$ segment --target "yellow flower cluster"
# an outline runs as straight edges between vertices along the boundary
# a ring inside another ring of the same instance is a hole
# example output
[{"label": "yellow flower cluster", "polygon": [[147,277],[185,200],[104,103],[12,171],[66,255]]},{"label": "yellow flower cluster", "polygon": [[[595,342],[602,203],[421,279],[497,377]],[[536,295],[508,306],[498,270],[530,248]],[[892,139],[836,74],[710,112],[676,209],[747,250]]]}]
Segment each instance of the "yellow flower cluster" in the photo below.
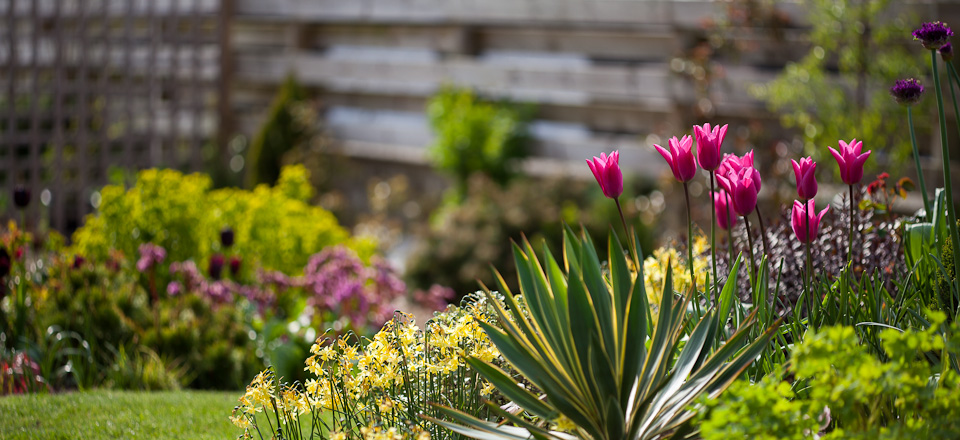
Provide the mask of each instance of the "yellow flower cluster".
[{"label": "yellow flower cluster", "polygon": [[301,388],[280,386],[271,370],[262,371],[249,385],[231,419],[235,425],[249,432],[255,426],[257,413],[267,408],[267,414],[273,414],[274,407],[292,420],[312,411],[328,411],[367,422],[367,427],[359,429],[333,426],[330,439],[395,440],[407,439],[429,440],[431,434],[423,429],[421,420],[411,420],[410,415],[427,412],[429,402],[443,402],[449,405],[467,401],[479,408],[480,396],[490,396],[496,391],[465,363],[466,358],[475,357],[486,362],[497,362],[501,355],[480,327],[480,321],[494,323],[495,319],[486,298],[478,296],[464,307],[452,307],[430,319],[423,330],[416,325],[413,316],[399,313],[371,338],[352,343],[350,335],[332,339],[323,336],[311,347],[305,370],[314,375]]},{"label": "yellow flower cluster", "polygon": [[[655,310],[660,303],[663,284],[665,280],[668,261],[672,269],[672,279],[674,291],[685,292],[691,285],[691,279],[685,256],[672,247],[663,247],[656,250],[644,260],[643,266],[645,288],[651,305]],[[696,277],[696,285],[701,288],[706,285],[706,279],[710,266],[709,258],[703,257],[709,248],[708,240],[702,235],[697,235],[694,240],[693,252],[694,256],[694,273]]]}]

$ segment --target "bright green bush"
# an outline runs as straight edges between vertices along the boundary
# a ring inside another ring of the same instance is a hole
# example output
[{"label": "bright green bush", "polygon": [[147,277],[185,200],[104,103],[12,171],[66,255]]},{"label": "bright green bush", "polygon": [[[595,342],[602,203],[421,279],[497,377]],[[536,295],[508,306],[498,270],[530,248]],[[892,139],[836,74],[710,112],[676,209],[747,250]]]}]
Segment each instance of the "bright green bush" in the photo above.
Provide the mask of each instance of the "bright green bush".
[{"label": "bright green bush", "polygon": [[934,322],[927,330],[910,330],[902,332],[889,328],[880,333],[884,349],[883,358],[871,354],[867,346],[860,342],[853,327],[829,327],[808,335],[793,351],[793,359],[789,371],[797,381],[792,386],[773,375],[756,384],[743,381],[716,400],[705,402],[710,411],[700,429],[705,440],[734,438],[787,439],[821,438],[826,439],[952,439],[960,436],[960,373],[957,362],[960,345],[960,325],[940,326],[945,318],[942,313],[933,312]]},{"label": "bright green bush", "polygon": [[251,191],[230,188],[211,191],[211,178],[201,174],[184,175],[178,171],[151,169],[140,172],[133,186],[109,185],[101,190],[101,204],[97,212],[87,217],[85,224],[73,234],[75,252],[101,262],[107,258],[111,249],[117,249],[129,258],[136,258],[140,244],[153,243],[167,249],[169,262],[193,259],[203,268],[212,253],[226,251],[220,247],[219,233],[223,227],[231,227],[235,232],[235,243],[230,253],[244,257],[244,268],[260,267],[292,274],[302,271],[310,256],[329,246],[344,243],[366,259],[372,254],[373,245],[370,241],[353,239],[330,212],[308,203],[313,194],[308,175],[304,167],[293,166],[284,168],[276,187],[261,185]]},{"label": "bright green bush", "polygon": [[532,107],[484,101],[469,89],[457,89],[448,87],[432,98],[428,104],[427,112],[436,137],[435,142],[428,151],[436,167],[454,177],[461,196],[466,192],[468,178],[475,173],[482,173],[503,185],[518,173],[520,160],[527,156],[530,138],[527,132],[527,126],[533,115]]}]

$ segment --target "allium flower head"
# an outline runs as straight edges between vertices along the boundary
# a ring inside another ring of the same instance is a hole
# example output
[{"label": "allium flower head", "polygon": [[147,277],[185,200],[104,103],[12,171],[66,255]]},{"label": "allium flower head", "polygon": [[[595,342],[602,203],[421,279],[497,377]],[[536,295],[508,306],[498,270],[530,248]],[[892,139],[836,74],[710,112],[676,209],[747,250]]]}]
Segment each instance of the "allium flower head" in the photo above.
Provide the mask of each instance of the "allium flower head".
[{"label": "allium flower head", "polygon": [[623,191],[623,179],[622,172],[619,166],[619,154],[618,150],[614,150],[608,157],[604,152],[598,157],[594,156],[592,160],[587,160],[588,165],[593,173],[605,196],[609,198],[615,199],[621,195]]},{"label": "allium flower head", "polygon": [[953,57],[952,44],[948,42],[942,46],[939,50],[941,56],[944,62],[950,62]]},{"label": "allium flower head", "polygon": [[140,259],[138,261],[136,265],[138,271],[143,272],[163,262],[166,256],[166,252],[164,248],[151,243],[144,243],[139,246]]},{"label": "allium flower head", "polygon": [[920,99],[924,89],[921,83],[917,80],[913,78],[897,80],[894,85],[890,88],[890,94],[896,101],[899,104],[907,106],[911,106],[917,103]]},{"label": "allium flower head", "polygon": [[220,254],[215,254],[210,257],[208,272],[211,278],[215,280],[220,280],[225,260],[224,256]]},{"label": "allium flower head", "polygon": [[16,185],[14,189],[13,196],[14,203],[16,207],[22,209],[28,206],[31,198],[30,190],[26,187],[22,185]]},{"label": "allium flower head", "polygon": [[221,230],[220,235],[221,245],[225,248],[230,248],[234,243],[235,235],[233,230],[229,227],[225,227]]},{"label": "allium flower head", "polygon": [[934,50],[940,49],[943,45],[948,43],[949,39],[953,34],[952,30],[944,23],[938,21],[925,23],[919,28],[913,31],[914,40],[919,40],[925,49]]},{"label": "allium flower head", "polygon": [[679,139],[675,136],[668,140],[669,150],[655,144],[654,146],[669,165],[674,176],[679,182],[687,182],[693,179],[696,174],[697,168],[696,162],[692,151],[693,137],[686,135]]}]

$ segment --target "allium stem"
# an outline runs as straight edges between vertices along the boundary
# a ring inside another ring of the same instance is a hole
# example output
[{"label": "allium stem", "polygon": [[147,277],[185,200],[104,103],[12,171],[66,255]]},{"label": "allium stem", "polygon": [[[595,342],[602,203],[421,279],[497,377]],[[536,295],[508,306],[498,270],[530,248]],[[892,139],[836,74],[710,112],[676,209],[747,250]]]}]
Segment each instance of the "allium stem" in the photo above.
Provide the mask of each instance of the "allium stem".
[{"label": "allium stem", "polygon": [[[936,50],[931,50],[931,61],[933,65],[933,72],[938,105],[941,136],[941,143],[945,192],[946,200],[948,225],[950,232],[953,245],[953,249],[954,267],[960,268],[960,246],[956,246],[960,241],[960,235],[957,228],[957,217],[954,205],[955,204],[952,192],[952,183],[949,150],[949,146],[947,142],[946,125],[941,85],[938,73],[936,57]],[[950,86],[955,112],[957,109],[957,104],[952,82]],[[956,276],[954,282],[960,291],[960,276]],[[952,65],[948,64],[948,70],[952,70]],[[960,120],[957,120],[958,128],[960,130]],[[941,255],[941,259],[947,257]]]},{"label": "allium stem", "polygon": [[927,192],[923,172],[921,165],[918,148],[912,116],[912,107],[908,106],[907,108],[909,129],[912,143],[913,154],[918,175],[918,180],[921,194],[925,211],[925,216],[927,220],[932,219],[933,214],[931,208],[928,198],[929,196]]},{"label": "allium stem", "polygon": [[[687,263],[690,274],[692,287],[695,295],[698,294],[697,285],[694,271],[693,258],[692,214],[688,183],[685,181],[683,185],[684,189],[687,209],[688,231],[687,241],[688,261]],[[700,315],[699,304],[699,298],[694,298],[694,306],[698,315]]]},{"label": "allium stem", "polygon": [[715,171],[710,172],[709,178],[711,187],[710,199],[711,201],[711,257],[713,272],[713,280],[714,300],[716,301],[719,296],[717,291],[719,287],[719,282],[717,266],[716,249],[716,229],[717,225],[716,216],[716,203],[713,196],[715,193]]}]

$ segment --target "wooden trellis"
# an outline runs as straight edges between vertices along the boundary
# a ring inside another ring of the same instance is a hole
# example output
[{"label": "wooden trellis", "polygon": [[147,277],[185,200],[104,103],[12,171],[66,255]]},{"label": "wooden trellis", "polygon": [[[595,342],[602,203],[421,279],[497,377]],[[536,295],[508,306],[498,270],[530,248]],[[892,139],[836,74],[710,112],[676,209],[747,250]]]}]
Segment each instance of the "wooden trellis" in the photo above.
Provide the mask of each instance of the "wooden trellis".
[{"label": "wooden trellis", "polygon": [[0,0],[0,188],[9,214],[13,210],[9,195],[17,183],[30,187],[34,200],[28,211],[28,222],[49,221],[50,226],[61,231],[73,230],[98,203],[97,189],[108,182],[112,168],[132,170],[159,165],[197,171],[203,164],[202,147],[212,139],[216,132],[222,16],[221,0]]}]

